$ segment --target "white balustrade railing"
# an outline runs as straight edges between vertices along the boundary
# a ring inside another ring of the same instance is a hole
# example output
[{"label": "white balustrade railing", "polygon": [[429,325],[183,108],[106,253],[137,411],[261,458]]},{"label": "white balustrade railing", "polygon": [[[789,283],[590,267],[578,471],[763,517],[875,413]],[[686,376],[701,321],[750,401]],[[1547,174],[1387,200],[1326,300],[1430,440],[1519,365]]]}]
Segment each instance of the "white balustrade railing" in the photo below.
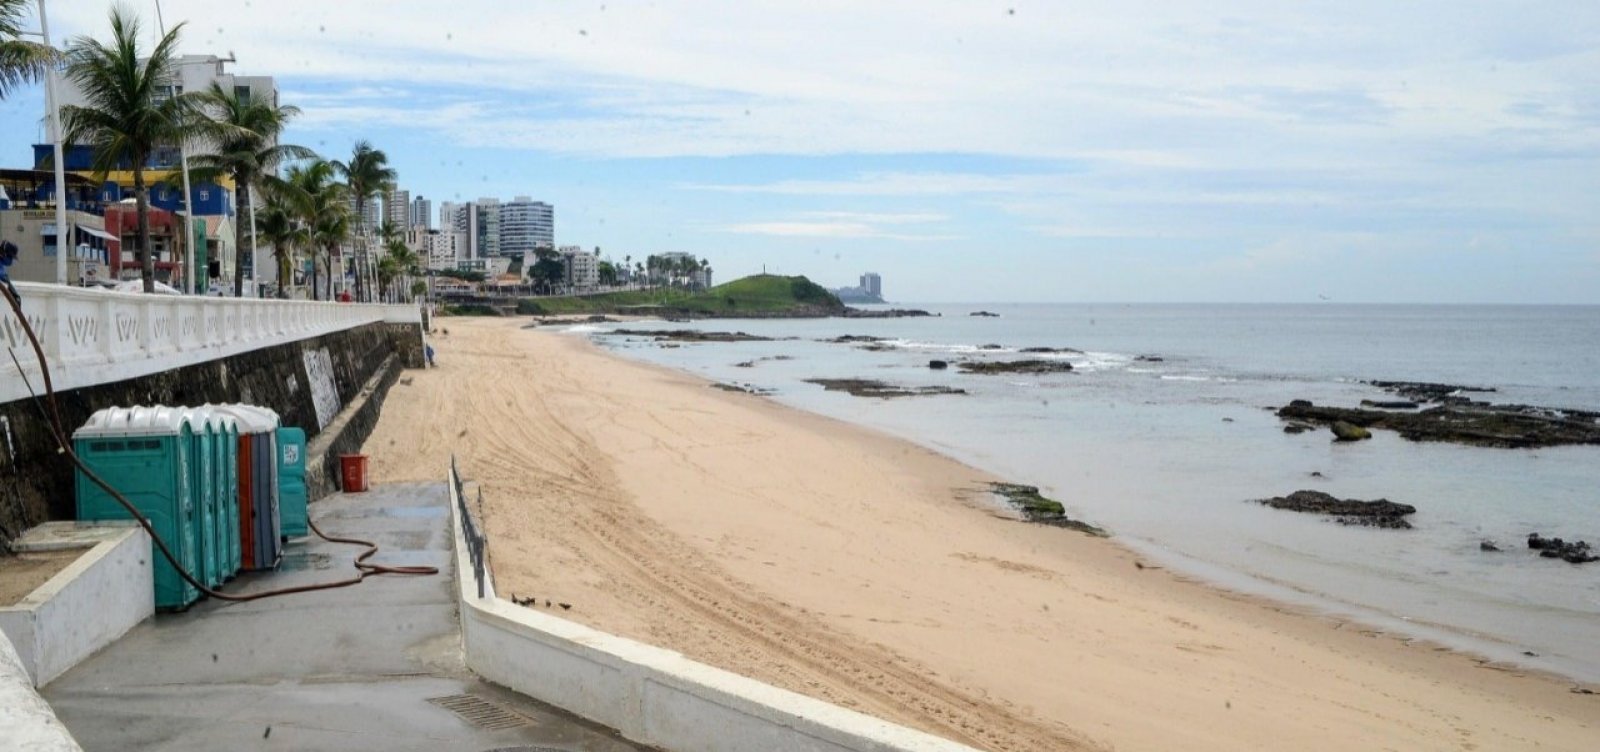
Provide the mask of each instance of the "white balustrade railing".
[{"label": "white balustrade railing", "polygon": [[[421,324],[420,309],[414,305],[363,304],[263,299],[242,299],[112,292],[96,289],[18,282],[23,311],[45,351],[57,391],[127,379],[380,322]],[[14,312],[0,301],[0,338],[23,366],[20,374],[10,356],[0,356],[0,404],[30,396],[25,377],[41,395],[43,388],[35,355]]]}]

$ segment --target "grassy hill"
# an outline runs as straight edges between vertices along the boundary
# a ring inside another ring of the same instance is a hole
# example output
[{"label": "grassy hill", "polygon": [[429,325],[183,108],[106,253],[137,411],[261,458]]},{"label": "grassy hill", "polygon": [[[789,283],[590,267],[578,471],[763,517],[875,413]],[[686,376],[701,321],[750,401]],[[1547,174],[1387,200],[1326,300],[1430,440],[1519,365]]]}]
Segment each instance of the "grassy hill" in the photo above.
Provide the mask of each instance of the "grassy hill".
[{"label": "grassy hill", "polygon": [[803,276],[756,275],[739,279],[699,292],[666,289],[616,292],[578,297],[524,299],[517,302],[517,313],[536,315],[589,314],[624,314],[677,315],[707,317],[799,317],[836,315],[846,308],[832,293]]}]

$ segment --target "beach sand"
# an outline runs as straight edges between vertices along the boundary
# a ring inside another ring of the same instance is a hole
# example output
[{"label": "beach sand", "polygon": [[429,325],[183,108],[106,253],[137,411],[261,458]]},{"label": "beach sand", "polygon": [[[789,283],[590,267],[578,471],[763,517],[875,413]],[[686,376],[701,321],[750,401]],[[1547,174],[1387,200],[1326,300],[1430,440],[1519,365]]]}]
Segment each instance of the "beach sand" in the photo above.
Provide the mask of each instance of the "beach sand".
[{"label": "beach sand", "polygon": [[467,479],[482,484],[492,564],[500,593],[572,604],[558,616],[680,652],[703,662],[984,749],[1431,750],[1593,749],[1600,738],[1600,695],[1577,694],[1564,682],[1203,585],[1151,565],[1115,542],[1007,519],[980,490],[989,475],[915,445],[753,396],[713,390],[704,380],[609,355],[576,336],[523,329],[524,320],[441,318],[433,341],[439,366],[393,388],[367,448],[375,481],[440,480],[454,452]]}]

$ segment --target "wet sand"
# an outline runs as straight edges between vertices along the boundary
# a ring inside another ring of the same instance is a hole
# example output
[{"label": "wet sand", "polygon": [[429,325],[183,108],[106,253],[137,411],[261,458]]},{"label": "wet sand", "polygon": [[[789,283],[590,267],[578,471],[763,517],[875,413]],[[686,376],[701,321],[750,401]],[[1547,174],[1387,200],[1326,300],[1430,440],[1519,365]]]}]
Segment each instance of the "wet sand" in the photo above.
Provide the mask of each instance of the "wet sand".
[{"label": "wet sand", "polygon": [[910,443],[748,395],[718,391],[701,379],[609,355],[578,337],[521,328],[525,319],[438,319],[437,367],[392,390],[367,449],[376,481],[438,480],[455,452],[468,479],[483,485],[492,564],[501,593],[573,605],[560,616],[680,652],[707,663],[988,750],[1125,749],[1591,749],[1600,734],[1600,696],[1572,693],[1570,683],[1212,588],[1144,562],[1115,542],[1007,519],[980,490],[990,475]]}]

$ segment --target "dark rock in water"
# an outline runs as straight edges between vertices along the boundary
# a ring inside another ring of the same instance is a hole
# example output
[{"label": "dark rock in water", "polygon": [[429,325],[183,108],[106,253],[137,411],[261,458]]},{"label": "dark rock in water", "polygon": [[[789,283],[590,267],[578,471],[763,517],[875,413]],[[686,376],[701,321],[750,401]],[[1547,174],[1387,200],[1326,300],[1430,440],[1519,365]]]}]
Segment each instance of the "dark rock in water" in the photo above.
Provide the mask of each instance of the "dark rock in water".
[{"label": "dark rock in water", "polygon": [[1415,507],[1382,499],[1367,501],[1351,499],[1339,499],[1327,493],[1311,490],[1299,490],[1287,496],[1256,500],[1262,504],[1276,509],[1330,515],[1340,524],[1366,526],[1390,529],[1411,529],[1411,524],[1404,518],[1416,511]]},{"label": "dark rock in water", "polygon": [[1319,471],[1312,471],[1307,475],[1314,478],[1323,478],[1325,477],[1323,473]]},{"label": "dark rock in water", "polygon": [[724,391],[757,395],[769,395],[773,393],[772,390],[748,384],[726,383],[712,383],[711,387]]},{"label": "dark rock in water", "polygon": [[896,349],[892,346],[879,343],[868,343],[866,344],[857,345],[855,349],[870,352],[884,352]]},{"label": "dark rock in water", "polygon": [[1334,421],[1330,427],[1336,441],[1347,442],[1371,439],[1371,432],[1364,427],[1343,421]]},{"label": "dark rock in water", "polygon": [[929,368],[935,370],[943,370],[948,368],[949,363],[944,360],[936,360],[929,360]]},{"label": "dark rock in water", "polygon": [[1416,412],[1314,406],[1304,400],[1296,400],[1276,412],[1284,420],[1329,425],[1341,421],[1371,429],[1393,430],[1411,441],[1439,441],[1470,445],[1507,448],[1526,448],[1565,445],[1600,445],[1600,413],[1519,405],[1453,404],[1432,407]]},{"label": "dark rock in water", "polygon": [[999,314],[983,310],[972,312],[968,316],[979,317],[999,317]]},{"label": "dark rock in water", "polygon": [[1498,391],[1490,387],[1480,387],[1424,382],[1372,380],[1365,383],[1395,394],[1408,400],[1422,403],[1445,404],[1464,404],[1474,402],[1462,394],[1467,393],[1490,393]]},{"label": "dark rock in water", "polygon": [[1528,538],[1528,548],[1540,551],[1540,556],[1547,558],[1559,558],[1570,563],[1579,564],[1600,561],[1600,557],[1594,554],[1589,544],[1585,541],[1568,542],[1559,537],[1543,538],[1537,533],[1531,533]]},{"label": "dark rock in water", "polygon": [[1480,550],[1486,552],[1499,552],[1502,550],[1496,542],[1487,539],[1480,542]]},{"label": "dark rock in water", "polygon": [[1041,495],[1038,487],[1011,483],[991,482],[989,486],[991,491],[1005,499],[1008,503],[1022,513],[1028,521],[1047,525],[1072,529],[1097,537],[1110,537],[1105,530],[1081,521],[1071,519],[1066,516],[1064,507],[1060,502]]},{"label": "dark rock in water", "polygon": [[1134,358],[1135,362],[1156,363],[1164,362],[1164,357],[1156,355],[1139,355]]},{"label": "dark rock in water", "polygon": [[889,340],[889,338],[868,335],[845,335],[821,341],[830,343],[843,344],[868,343],[877,343]]},{"label": "dark rock in water", "polygon": [[868,379],[805,379],[807,383],[817,384],[829,391],[844,391],[854,396],[884,398],[945,395],[963,395],[968,393],[963,389],[941,386],[909,387],[899,386],[880,381]]},{"label": "dark rock in water", "polygon": [[1299,434],[1308,431],[1315,430],[1315,426],[1303,423],[1289,423],[1283,427],[1283,432],[1287,434]]},{"label": "dark rock in water", "polygon": [[1041,374],[1071,372],[1073,368],[1070,362],[1032,359],[1033,360],[1003,361],[966,361],[958,363],[958,368],[966,373],[983,374],[1018,373],[1027,374]]},{"label": "dark rock in water", "polygon": [[1028,347],[1019,350],[1020,353],[1029,354],[1081,354],[1083,351],[1072,348],[1036,347]]},{"label": "dark rock in water", "polygon": [[660,342],[664,341],[679,342],[733,342],[774,341],[773,338],[748,334],[743,332],[724,332],[689,330],[651,330],[618,329],[598,332],[596,334],[639,337],[648,337]]},{"label": "dark rock in water", "polygon": [[735,364],[735,367],[744,368],[754,368],[755,362],[753,361],[744,361]]},{"label": "dark rock in water", "polygon": [[1003,350],[1005,346],[998,344],[994,343],[990,343],[979,346],[978,350]]},{"label": "dark rock in water", "polygon": [[842,313],[838,314],[841,318],[860,319],[917,317],[927,317],[939,315],[920,309],[901,309],[871,310],[852,308],[847,308]]},{"label": "dark rock in water", "polygon": [[1418,409],[1420,406],[1417,402],[1404,400],[1364,400],[1360,403],[1362,407],[1366,407],[1384,409],[1404,409],[1411,410]]},{"label": "dark rock in water", "polygon": [[1235,422],[1233,418],[1229,417],[1225,417],[1221,419],[1223,423],[1224,422],[1230,423]]}]

